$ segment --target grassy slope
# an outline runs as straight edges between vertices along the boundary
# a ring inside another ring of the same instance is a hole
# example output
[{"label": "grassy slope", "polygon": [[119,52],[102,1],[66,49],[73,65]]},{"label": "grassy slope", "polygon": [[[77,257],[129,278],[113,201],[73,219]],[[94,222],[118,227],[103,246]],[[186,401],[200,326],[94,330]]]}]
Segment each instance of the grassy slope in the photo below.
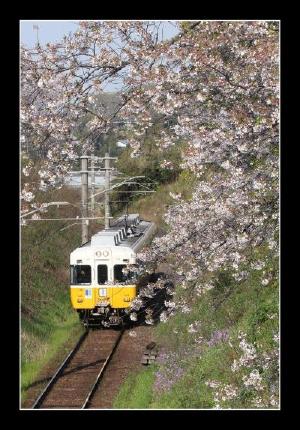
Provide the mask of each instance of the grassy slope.
[{"label": "grassy slope", "polygon": [[[22,389],[24,394],[27,388],[37,377],[40,370],[68,338],[77,336],[81,330],[76,313],[72,311],[69,300],[68,281],[69,252],[80,244],[80,226],[75,226],[53,235],[58,228],[63,226],[64,222],[43,224],[36,222],[22,230],[22,334]],[[221,279],[219,284],[192,303],[192,312],[188,314],[178,313],[166,323],[158,325],[155,330],[158,343],[179,356],[182,350],[193,352],[195,335],[188,332],[188,325],[195,320],[201,320],[201,336],[208,341],[214,331],[227,328],[233,338],[240,329],[247,333],[249,341],[258,343],[260,351],[269,351],[274,348],[273,333],[277,331],[278,323],[278,284],[271,283],[261,288],[258,271],[253,271],[248,279],[238,285],[229,277]],[[178,361],[183,369],[183,376],[168,390],[157,392],[154,387],[158,371],[161,371],[158,364],[142,370],[139,374],[132,374],[122,387],[115,401],[115,408],[213,408],[213,399],[212,390],[205,385],[206,380],[217,380],[229,384],[235,384],[237,376],[230,371],[230,363],[241,355],[236,343],[231,348],[224,342],[211,347],[204,346],[200,353],[192,354],[187,358],[182,358]],[[135,201],[130,208],[130,212],[138,212],[146,219],[151,219],[157,223],[162,232],[165,228],[162,217],[168,205],[174,203],[168,192],[181,193],[188,199],[194,179],[183,172],[175,183],[159,187],[156,193]],[[78,195],[72,190],[62,190],[44,197],[45,201],[60,200],[78,202]],[[230,407],[249,407],[252,395],[250,391],[246,391],[241,393]],[[252,252],[269,259],[268,264],[274,267],[278,262],[271,259],[266,249],[260,248]],[[271,366],[266,375],[266,379],[273,385],[277,377],[275,369]],[[176,294],[180,297],[191,293],[177,286]],[[60,217],[66,215],[60,209]],[[99,230],[100,226],[94,226],[94,230]]]},{"label": "grassy slope", "polygon": [[136,199],[129,207],[129,212],[133,213],[135,212],[140,214],[144,219],[154,221],[162,232],[167,228],[163,221],[163,216],[166,211],[168,205],[174,204],[174,199],[170,196],[170,192],[177,194],[181,193],[184,199],[188,199],[191,195],[191,190],[195,181],[195,177],[187,172],[183,171],[175,182],[161,185],[157,188],[156,192],[145,197]]},{"label": "grassy slope", "polygon": [[[79,323],[77,313],[72,310],[69,297],[69,253],[81,243],[81,229],[78,224],[60,232],[56,231],[73,222],[58,221],[56,222],[34,222],[22,228],[21,247],[21,370],[21,381],[22,397],[24,401],[26,389],[37,377],[42,368],[55,354],[63,343],[72,337],[77,338],[82,329]],[[77,204],[80,198],[77,191],[70,189],[63,189],[46,193],[40,196],[40,201],[68,201]],[[74,215],[74,209],[67,208],[53,209],[47,213],[47,217],[61,217]]]},{"label": "grassy slope", "polygon": [[[247,334],[247,341],[256,345],[258,354],[271,354],[276,346],[272,336],[278,332],[278,283],[274,281],[263,287],[260,280],[261,276],[259,271],[253,270],[245,281],[238,283],[231,278],[230,273],[220,273],[219,281],[214,288],[197,297],[190,291],[176,285],[176,294],[178,298],[186,296],[195,298],[191,305],[191,312],[186,314],[179,313],[164,323],[159,324],[155,329],[157,342],[176,357],[170,374],[172,378],[178,367],[182,374],[169,389],[155,389],[155,382],[159,377],[159,372],[168,376],[167,369],[157,364],[142,370],[139,374],[132,374],[121,388],[114,404],[114,408],[214,408],[213,390],[204,383],[210,380],[215,380],[225,384],[241,385],[242,375],[249,375],[245,369],[234,374],[230,368],[233,361],[241,356],[237,338],[239,330]],[[176,184],[160,187],[156,194],[136,202],[134,207],[147,217],[154,219],[162,226],[161,216],[169,202],[168,191],[179,192],[188,188],[183,174]],[[260,395],[266,401],[275,390],[278,378],[276,360],[270,361],[270,367],[262,372],[265,388]],[[223,403],[222,407],[241,408],[253,407],[253,400],[256,394],[252,388],[240,390],[238,396],[229,403]],[[267,249],[262,246],[250,251],[254,261],[258,258],[263,259],[274,270],[278,269],[278,260],[274,260]],[[206,345],[215,331],[227,329],[232,346],[226,341],[210,346]],[[189,333],[188,326],[197,319],[201,323],[198,333]],[[201,346],[197,346],[194,339],[202,337]],[[185,350],[190,352],[186,357]]]}]

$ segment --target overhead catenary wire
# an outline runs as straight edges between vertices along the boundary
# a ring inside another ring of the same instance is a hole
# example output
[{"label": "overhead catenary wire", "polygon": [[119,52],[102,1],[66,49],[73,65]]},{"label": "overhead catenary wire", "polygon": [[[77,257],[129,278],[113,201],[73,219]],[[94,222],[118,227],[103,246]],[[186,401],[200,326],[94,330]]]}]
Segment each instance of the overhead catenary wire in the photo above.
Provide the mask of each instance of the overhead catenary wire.
[{"label": "overhead catenary wire", "polygon": [[[26,222],[33,221],[60,221],[69,220],[67,221],[74,220],[91,220],[104,219],[104,217],[87,217],[81,218],[77,217],[75,218],[48,218],[30,219],[26,220]],[[112,218],[114,217],[109,217]]]},{"label": "overhead catenary wire", "polygon": [[28,212],[24,213],[26,214],[21,215],[21,219],[22,219],[26,216],[30,215],[37,212],[42,211],[49,207],[50,206],[58,206],[56,207],[70,205],[75,207],[81,210],[82,209],[78,206],[72,203],[64,201],[59,202],[59,201],[56,202],[52,202],[42,203],[43,206],[32,211]]},{"label": "overhead catenary wire", "polygon": [[76,223],[78,222],[67,225],[69,224],[67,223],[66,223],[61,227],[57,229],[52,232],[51,233],[53,234],[46,233],[41,241],[37,242],[32,245],[32,247],[38,246],[52,238],[54,235],[67,229],[76,225],[81,225],[81,223]]},{"label": "overhead catenary wire", "polygon": [[134,179],[141,178],[145,178],[145,176],[136,176],[132,177],[127,180],[121,182],[121,183],[113,185],[113,186],[107,189],[105,189],[89,197],[90,198],[94,197],[98,195],[103,194],[110,191],[123,185],[128,185],[128,182]]},{"label": "overhead catenary wire", "polygon": [[66,229],[75,225],[80,225],[80,223],[73,223],[70,225],[68,225],[67,223],[62,227],[61,227],[56,230],[51,233],[53,234],[46,233],[42,240],[33,244],[32,247],[38,246],[47,241],[51,238],[56,234]]},{"label": "overhead catenary wire", "polygon": [[[92,216],[90,217],[82,215],[88,215],[83,213],[83,208],[69,202],[49,202],[47,203],[43,203],[41,207],[26,213],[21,216],[21,221],[26,225],[27,222],[45,221],[47,222],[62,221],[82,221],[82,223],[87,222],[90,220],[113,219],[113,217],[106,213],[106,217]],[[148,185],[136,181],[139,179],[144,179],[146,176],[139,176],[129,177],[126,175],[122,174],[121,182],[114,185],[91,195],[87,198],[93,200],[95,196],[114,192],[118,188],[124,185],[138,185],[142,186],[143,190],[136,190],[128,191],[118,190],[119,193],[130,194],[136,194],[151,193],[155,191],[149,190]],[[50,206],[55,206],[60,207],[58,206],[70,205],[80,209],[81,216],[71,217],[49,218],[43,218],[39,217],[27,218],[29,215],[33,215],[37,212],[42,212]],[[107,153],[105,157],[85,156],[79,157],[82,159],[87,159],[105,161],[105,159],[116,160],[116,157],[110,157]],[[56,230],[50,237],[59,232],[78,224],[77,222],[70,225],[65,224],[64,226]],[[80,174],[84,173],[88,174],[93,172],[96,169],[89,170],[87,166],[83,166],[87,169],[82,169],[76,173]],[[106,165],[104,170],[115,170]],[[94,202],[93,206],[99,202]],[[72,174],[76,172],[68,172]],[[43,243],[44,240],[40,242],[38,243]],[[99,204],[103,206],[103,203]]]}]

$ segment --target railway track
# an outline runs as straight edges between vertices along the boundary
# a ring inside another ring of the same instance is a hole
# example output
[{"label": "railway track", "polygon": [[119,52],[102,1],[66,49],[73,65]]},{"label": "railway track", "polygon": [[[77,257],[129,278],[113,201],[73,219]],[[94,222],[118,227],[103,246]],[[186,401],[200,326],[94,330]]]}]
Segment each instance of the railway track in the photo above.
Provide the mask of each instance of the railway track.
[{"label": "railway track", "polygon": [[91,401],[101,379],[122,337],[124,330],[119,331],[113,330],[89,330],[83,334],[72,351],[68,355],[59,367],[47,385],[32,406],[33,409],[88,409]]}]

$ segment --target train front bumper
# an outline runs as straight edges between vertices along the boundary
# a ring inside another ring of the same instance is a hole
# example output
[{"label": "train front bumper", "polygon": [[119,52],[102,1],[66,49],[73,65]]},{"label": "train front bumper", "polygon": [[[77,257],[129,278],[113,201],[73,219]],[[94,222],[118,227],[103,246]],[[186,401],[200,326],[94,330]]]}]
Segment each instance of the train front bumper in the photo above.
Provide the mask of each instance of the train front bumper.
[{"label": "train front bumper", "polygon": [[128,308],[133,300],[136,296],[136,285],[115,285],[117,286],[108,285],[86,286],[70,285],[71,304],[74,309],[93,309],[98,306],[104,307],[109,306],[114,309],[121,309]]}]

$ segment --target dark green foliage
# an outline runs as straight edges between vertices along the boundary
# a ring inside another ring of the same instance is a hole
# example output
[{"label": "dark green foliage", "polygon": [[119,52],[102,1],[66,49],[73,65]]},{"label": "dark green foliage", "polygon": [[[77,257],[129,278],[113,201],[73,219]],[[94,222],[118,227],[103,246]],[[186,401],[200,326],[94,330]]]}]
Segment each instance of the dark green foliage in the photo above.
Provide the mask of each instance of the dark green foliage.
[{"label": "dark green foliage", "polygon": [[[116,166],[119,171],[131,176],[138,176],[145,175],[147,179],[157,184],[168,183],[174,181],[182,170],[180,166],[181,161],[180,146],[174,146],[163,152],[158,149],[153,141],[148,141],[143,150],[143,153],[138,157],[132,159],[130,155],[132,151],[130,148],[126,148],[120,156]],[[174,167],[173,169],[167,169],[161,165],[164,160],[171,161]]]}]

